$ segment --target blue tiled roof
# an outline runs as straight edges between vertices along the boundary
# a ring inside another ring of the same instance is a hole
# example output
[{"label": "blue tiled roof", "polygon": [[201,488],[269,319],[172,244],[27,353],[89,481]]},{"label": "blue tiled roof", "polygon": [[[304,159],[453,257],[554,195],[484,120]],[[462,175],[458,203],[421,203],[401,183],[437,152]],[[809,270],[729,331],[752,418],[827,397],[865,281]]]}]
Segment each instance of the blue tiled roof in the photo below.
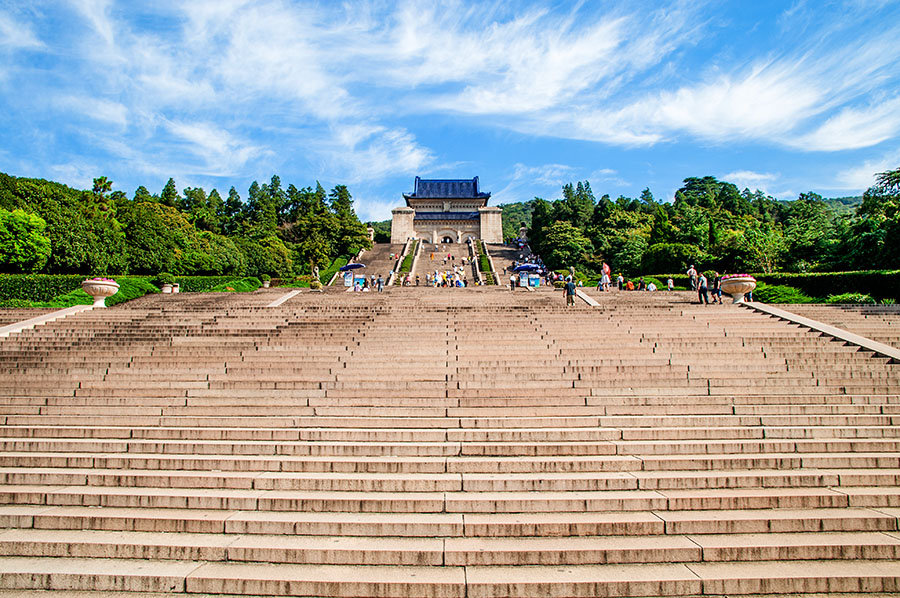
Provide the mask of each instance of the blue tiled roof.
[{"label": "blue tiled roof", "polygon": [[490,192],[480,192],[478,188],[478,176],[471,179],[422,179],[416,176],[415,183],[415,191],[411,194],[404,194],[405,198],[428,199],[461,198],[470,198],[477,199],[490,197]]},{"label": "blue tiled roof", "polygon": [[475,212],[417,212],[415,215],[414,220],[479,220],[479,214],[476,210]]}]

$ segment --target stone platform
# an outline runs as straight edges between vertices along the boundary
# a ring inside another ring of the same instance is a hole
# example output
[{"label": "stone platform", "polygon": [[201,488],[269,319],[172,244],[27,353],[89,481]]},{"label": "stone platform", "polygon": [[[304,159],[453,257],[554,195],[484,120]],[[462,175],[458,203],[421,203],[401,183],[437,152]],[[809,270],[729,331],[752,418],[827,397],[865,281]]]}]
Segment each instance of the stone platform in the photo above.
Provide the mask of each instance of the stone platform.
[{"label": "stone platform", "polygon": [[591,293],[600,306],[566,309],[560,292],[392,287],[380,293],[302,292],[274,308],[265,307],[284,292],[277,289],[251,294],[153,296],[104,310],[86,311],[0,340],[0,596],[38,596],[40,590],[63,590],[69,595],[158,595],[443,596],[563,596],[836,595],[900,593],[900,365],[739,306],[693,305],[686,293]]}]

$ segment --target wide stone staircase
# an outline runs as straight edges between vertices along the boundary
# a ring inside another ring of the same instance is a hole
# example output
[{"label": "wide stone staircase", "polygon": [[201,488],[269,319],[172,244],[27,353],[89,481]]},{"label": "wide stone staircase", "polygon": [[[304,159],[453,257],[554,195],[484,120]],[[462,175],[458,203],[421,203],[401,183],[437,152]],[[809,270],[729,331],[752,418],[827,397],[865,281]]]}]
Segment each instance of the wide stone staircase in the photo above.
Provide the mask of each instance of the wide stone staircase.
[{"label": "wide stone staircase", "polygon": [[[359,262],[365,264],[367,268],[355,271],[359,274],[364,274],[369,277],[373,275],[377,278],[380,274],[386,282],[397,261],[399,256],[403,250],[405,244],[375,243],[371,249],[363,252],[359,259]],[[334,285],[343,286],[343,280],[339,277],[335,280]]]},{"label": "wide stone staircase", "polygon": [[799,304],[801,305],[786,305],[785,308],[794,313],[831,325],[896,348],[900,348],[900,305],[846,305]]},{"label": "wide stone staircase", "polygon": [[900,584],[900,366],[739,306],[700,306],[678,293],[597,293],[598,307],[564,308],[561,295],[548,290],[518,295],[485,286],[453,292],[414,287],[367,294],[301,293],[276,308],[264,307],[278,294],[157,296],[73,316],[0,340],[0,596],[38,596],[42,590],[160,594],[338,596],[626,596],[895,593]]}]

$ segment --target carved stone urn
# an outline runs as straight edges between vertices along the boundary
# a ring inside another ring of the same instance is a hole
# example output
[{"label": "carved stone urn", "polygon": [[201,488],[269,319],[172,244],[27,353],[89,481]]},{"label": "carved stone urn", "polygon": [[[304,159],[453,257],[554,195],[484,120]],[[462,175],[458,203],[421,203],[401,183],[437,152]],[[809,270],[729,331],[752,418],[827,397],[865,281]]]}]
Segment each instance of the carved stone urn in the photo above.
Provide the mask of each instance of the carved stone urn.
[{"label": "carved stone urn", "polygon": [[755,278],[749,275],[743,274],[737,274],[735,275],[726,276],[721,280],[720,285],[722,292],[731,295],[733,299],[733,303],[743,303],[745,294],[753,291],[756,287],[757,283]]},{"label": "carved stone urn", "polygon": [[113,280],[102,278],[93,278],[82,281],[82,288],[86,293],[94,299],[93,307],[106,308],[105,299],[117,293],[120,285]]}]

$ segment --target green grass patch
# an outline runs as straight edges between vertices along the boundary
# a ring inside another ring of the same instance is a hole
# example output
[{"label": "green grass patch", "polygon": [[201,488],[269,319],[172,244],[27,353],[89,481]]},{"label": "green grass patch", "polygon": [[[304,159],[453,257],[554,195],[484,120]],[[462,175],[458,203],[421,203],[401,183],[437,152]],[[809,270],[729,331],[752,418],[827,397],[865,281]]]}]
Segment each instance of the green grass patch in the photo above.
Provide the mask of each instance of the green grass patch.
[{"label": "green grass patch", "polygon": [[[81,289],[79,280],[79,287],[68,292],[44,301],[30,301],[26,299],[12,299],[0,301],[0,307],[25,308],[44,308],[61,309],[78,305],[89,305],[93,303],[93,299]],[[148,277],[130,277],[120,276],[113,278],[120,286],[116,294],[106,299],[106,305],[109,307],[135,299],[151,293],[158,293],[159,289],[150,283]],[[82,281],[85,277],[79,277]]]},{"label": "green grass patch", "polygon": [[211,292],[253,292],[260,288],[262,283],[257,277],[246,277],[245,278],[237,279],[218,285],[209,290]]},{"label": "green grass patch", "polygon": [[762,282],[758,282],[757,287],[753,292],[753,300],[767,303],[796,304],[813,303],[820,301],[818,299],[808,296],[799,289],[788,285],[770,285]]},{"label": "green grass patch", "polygon": [[862,293],[841,293],[843,294],[829,295],[825,302],[829,304],[846,304],[869,305],[873,305],[877,303],[870,295]]}]

